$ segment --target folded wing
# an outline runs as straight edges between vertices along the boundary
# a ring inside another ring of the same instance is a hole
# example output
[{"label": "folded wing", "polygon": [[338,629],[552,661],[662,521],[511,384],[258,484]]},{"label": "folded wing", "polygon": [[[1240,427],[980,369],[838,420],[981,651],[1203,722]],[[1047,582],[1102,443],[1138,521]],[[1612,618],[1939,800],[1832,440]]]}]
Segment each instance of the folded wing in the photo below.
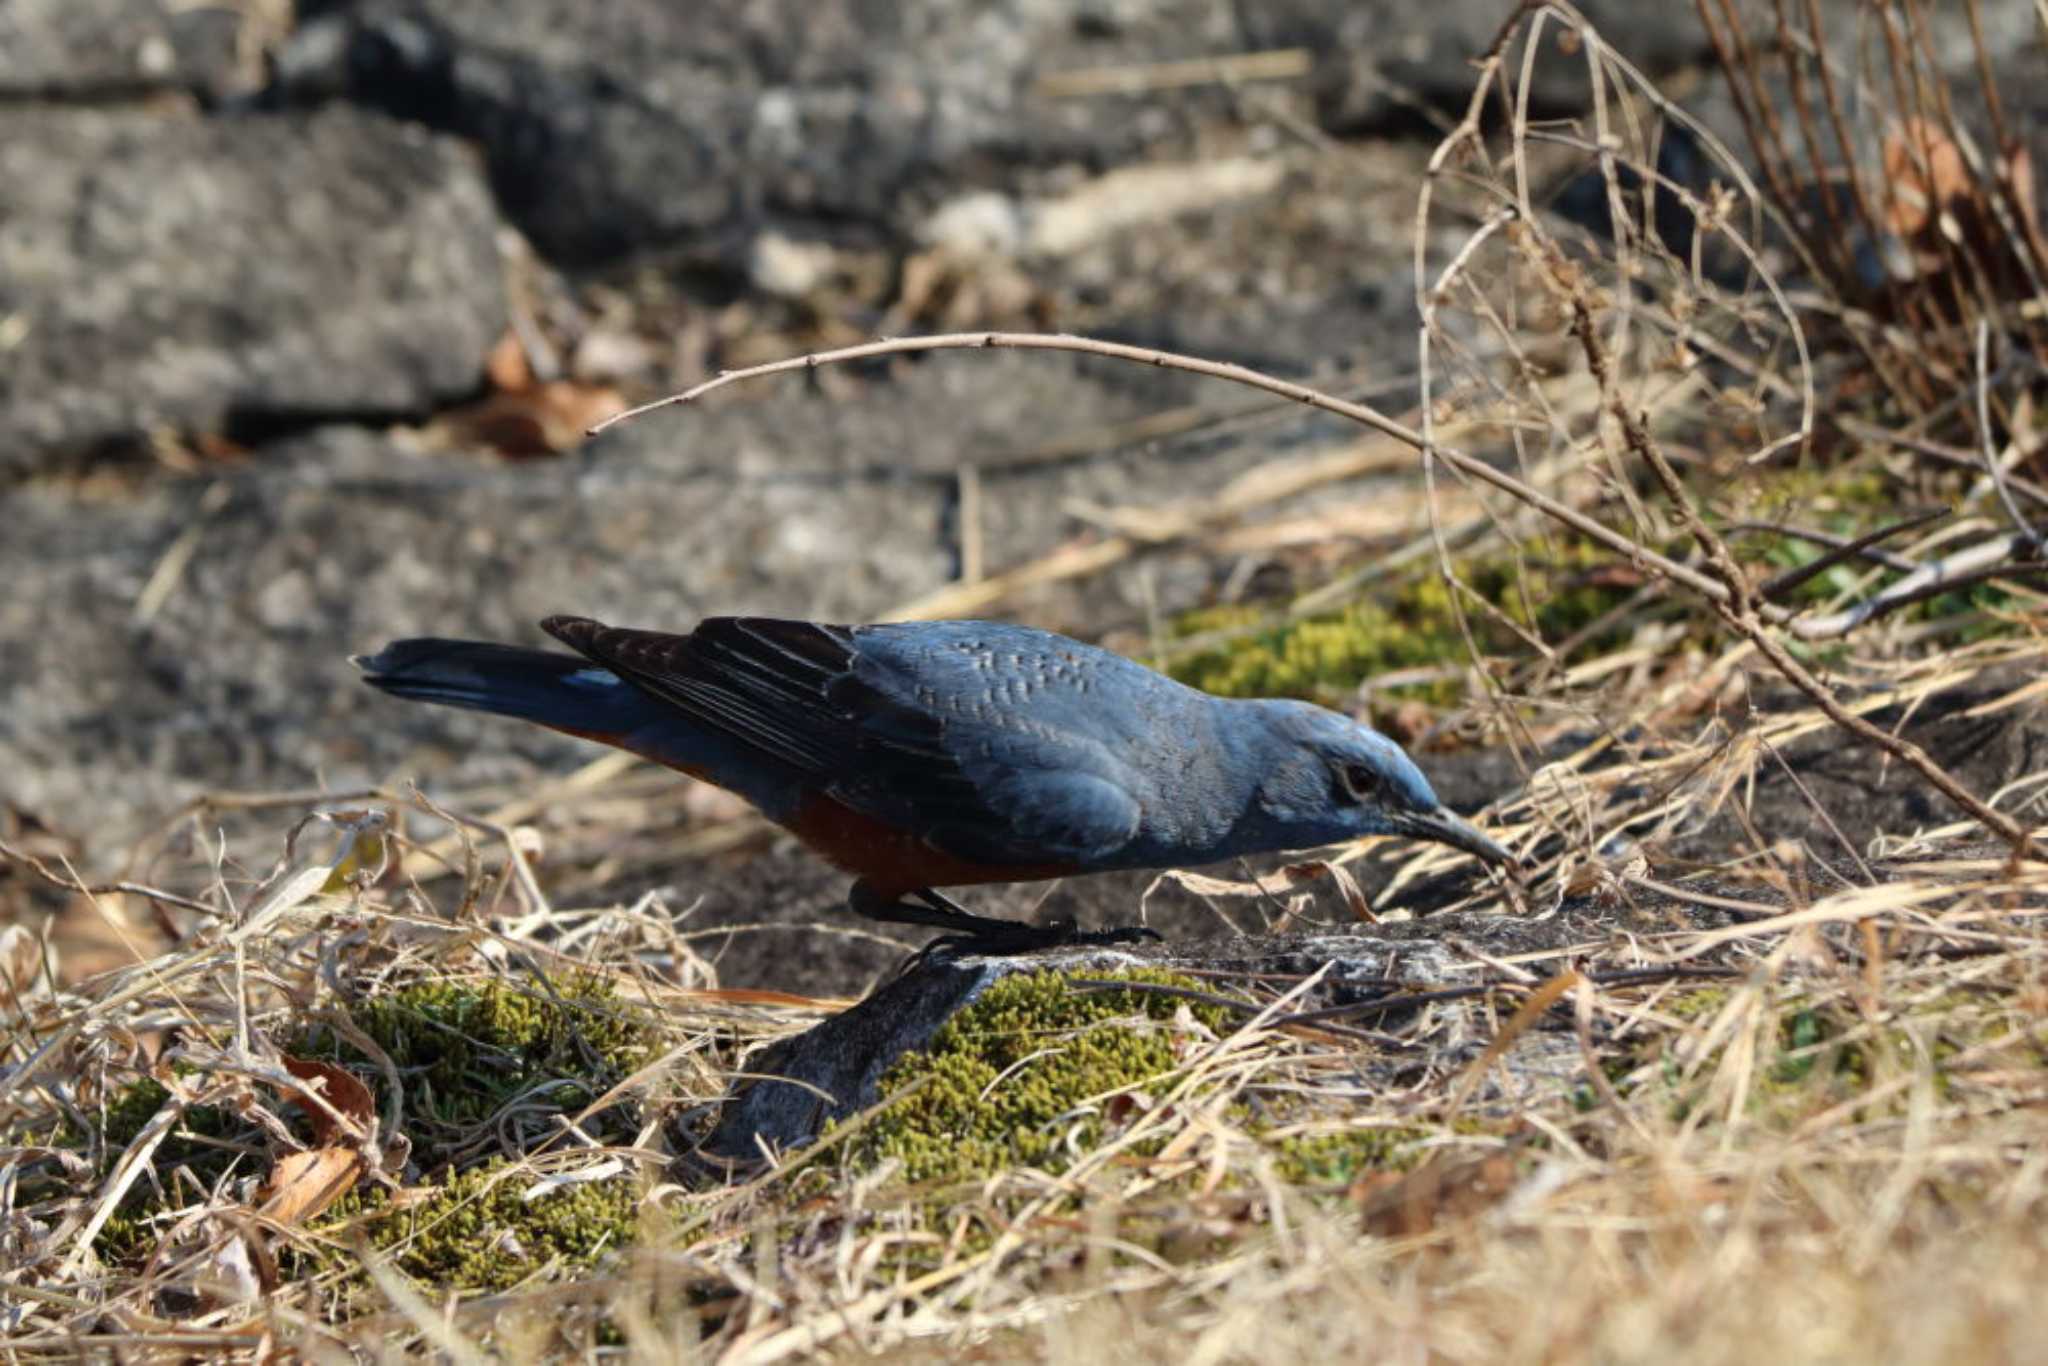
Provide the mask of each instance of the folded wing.
[{"label": "folded wing", "polygon": [[857,628],[764,618],[707,618],[688,636],[607,626],[586,618],[554,616],[541,624],[550,634],[700,725],[730,736],[753,762],[778,766],[789,779],[814,787],[856,811],[915,832],[948,855],[991,863],[1089,862],[1128,840],[1139,823],[1138,802],[1104,775],[1061,762],[1057,737],[1036,736],[1027,748],[997,744],[1005,735],[975,728],[917,700],[929,691],[918,677],[898,676],[906,666],[861,656]]}]

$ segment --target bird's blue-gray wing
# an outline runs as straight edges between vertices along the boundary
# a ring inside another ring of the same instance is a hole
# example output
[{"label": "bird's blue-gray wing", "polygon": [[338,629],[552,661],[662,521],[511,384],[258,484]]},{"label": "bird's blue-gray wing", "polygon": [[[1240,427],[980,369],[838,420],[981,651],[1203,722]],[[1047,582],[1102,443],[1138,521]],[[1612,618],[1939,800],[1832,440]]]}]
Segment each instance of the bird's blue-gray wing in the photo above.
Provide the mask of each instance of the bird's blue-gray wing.
[{"label": "bird's blue-gray wing", "polygon": [[611,627],[587,619],[557,617],[542,624],[552,634],[702,726],[736,741],[741,762],[777,767],[787,782],[826,793],[850,808],[920,837],[947,854],[992,865],[1094,861],[1128,841],[1140,820],[1139,804],[1098,744],[1063,721],[1060,698],[994,697],[975,691],[975,678],[947,668],[950,654],[894,648],[925,633],[943,643],[951,623],[897,628],[858,628],[756,618],[708,618],[688,636]]}]

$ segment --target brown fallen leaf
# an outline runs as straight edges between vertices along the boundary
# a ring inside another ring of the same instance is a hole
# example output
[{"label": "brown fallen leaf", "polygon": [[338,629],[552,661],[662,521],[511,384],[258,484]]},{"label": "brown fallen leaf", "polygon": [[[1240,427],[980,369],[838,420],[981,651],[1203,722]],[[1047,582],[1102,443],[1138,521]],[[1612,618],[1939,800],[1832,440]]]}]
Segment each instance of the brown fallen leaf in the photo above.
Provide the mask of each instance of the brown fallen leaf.
[{"label": "brown fallen leaf", "polygon": [[527,352],[516,331],[509,327],[486,355],[485,372],[493,388],[502,392],[520,392],[532,387],[535,378]]},{"label": "brown fallen leaf", "polygon": [[1475,1160],[1433,1160],[1407,1173],[1378,1172],[1362,1177],[1350,1187],[1349,1198],[1360,1206],[1363,1231],[1381,1237],[1410,1237],[1427,1233],[1446,1222],[1470,1220],[1498,1203],[1515,1186],[1516,1163],[1512,1154],[1500,1151]]},{"label": "brown fallen leaf", "polygon": [[459,447],[486,447],[513,459],[545,457],[571,449],[583,443],[588,428],[626,409],[623,393],[607,385],[561,379],[541,380],[534,371],[529,355],[516,333],[509,329],[489,351],[484,368],[494,392],[478,401],[439,416],[423,430],[431,438]]},{"label": "brown fallen leaf", "polygon": [[623,393],[613,387],[560,380],[537,384],[523,390],[501,392],[445,415],[431,424],[437,435],[459,446],[484,446],[513,459],[545,457],[571,449],[583,443],[588,428],[626,409]]},{"label": "brown fallen leaf", "polygon": [[[282,1060],[284,1067],[296,1078],[311,1083],[332,1110],[356,1125],[359,1131],[367,1131],[374,1118],[375,1102],[370,1087],[351,1072],[334,1064],[285,1055]],[[325,1145],[351,1137],[327,1110],[302,1095],[287,1096],[287,1103],[298,1106],[307,1113],[313,1129],[315,1144]]]},{"label": "brown fallen leaf", "polygon": [[1900,127],[1886,137],[1882,153],[1889,200],[1887,218],[1892,229],[1902,237],[1914,237],[1927,230],[1949,202],[1972,194],[1973,181],[1959,147],[1931,122],[1918,117],[1905,119]]},{"label": "brown fallen leaf", "polygon": [[366,1168],[361,1153],[351,1148],[329,1146],[285,1154],[273,1167],[259,1194],[259,1207],[264,1214],[283,1225],[295,1227],[325,1211],[354,1187]]}]

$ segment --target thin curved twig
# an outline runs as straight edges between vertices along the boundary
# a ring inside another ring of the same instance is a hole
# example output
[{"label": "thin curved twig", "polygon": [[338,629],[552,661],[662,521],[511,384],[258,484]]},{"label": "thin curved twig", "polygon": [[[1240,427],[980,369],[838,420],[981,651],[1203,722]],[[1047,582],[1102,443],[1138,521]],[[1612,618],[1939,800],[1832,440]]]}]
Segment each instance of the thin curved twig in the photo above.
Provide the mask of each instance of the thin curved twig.
[{"label": "thin curved twig", "polygon": [[[692,387],[616,414],[587,429],[593,436],[619,423],[665,407],[690,404],[716,390],[741,381],[891,355],[965,349],[1049,350],[1103,356],[1220,379],[1269,392],[1364,425],[1494,487],[1596,541],[1634,565],[1673,580],[1716,602],[1728,599],[1726,584],[1654,551],[1484,461],[1457,449],[1429,442],[1420,432],[1370,407],[1240,365],[1070,334],[1013,333],[990,331],[882,339],[720,373]],[[1790,619],[1783,609],[1765,608],[1773,621]]]}]

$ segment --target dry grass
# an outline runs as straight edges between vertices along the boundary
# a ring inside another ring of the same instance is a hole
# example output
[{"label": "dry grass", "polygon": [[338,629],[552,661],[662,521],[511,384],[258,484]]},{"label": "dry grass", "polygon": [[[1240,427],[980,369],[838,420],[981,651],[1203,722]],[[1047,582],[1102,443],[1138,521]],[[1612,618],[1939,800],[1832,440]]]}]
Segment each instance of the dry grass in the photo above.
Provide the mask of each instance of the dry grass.
[{"label": "dry grass", "polygon": [[[0,1359],[576,1354],[755,1362],[844,1355],[1132,1360],[2031,1359],[2044,1336],[2041,1105],[2048,1096],[2048,867],[2031,856],[2048,774],[1963,796],[1950,823],[1851,848],[1791,849],[1751,817],[1750,792],[1794,742],[1966,683],[2005,686],[1980,712],[2036,704],[2045,652],[2022,511],[2037,375],[2026,328],[2004,329],[1998,269],[1942,297],[1967,317],[1858,331],[1874,307],[1824,270],[1795,275],[1804,228],[1724,150],[1704,186],[1658,180],[1657,127],[1677,115],[1565,8],[1525,12],[1533,60],[1581,60],[1601,97],[1591,118],[1533,126],[1503,45],[1417,206],[1422,407],[1356,445],[1264,469],[1212,506],[1090,511],[1111,533],[900,612],[995,612],[1041,583],[1102,574],[1168,544],[1272,556],[1331,535],[1371,548],[1352,574],[1171,654],[1318,617],[1431,560],[1451,588],[1472,702],[1459,722],[1513,747],[1523,778],[1484,818],[1533,862],[1526,886],[1477,890],[1464,909],[1604,924],[1580,943],[1505,957],[1472,951],[1448,987],[1398,1010],[1304,1018],[1309,980],[1224,982],[1242,1023],[1187,1035],[1174,1070],[1076,1108],[1098,1126],[1057,1171],[1018,1167],[948,1190],[848,1161],[860,1127],[725,1182],[683,1160],[763,1049],[846,1004],[723,989],[662,902],[584,906],[533,872],[528,823],[549,810],[581,832],[661,824],[682,799],[604,759],[545,793],[466,794],[453,810],[400,791],[210,800],[139,851],[130,881],[87,889],[50,847],[5,846],[16,906],[36,887],[132,950],[124,965],[83,977],[17,927],[0,946]],[[651,1048],[591,1091],[568,1069],[453,1122],[370,1042],[355,1069],[374,1092],[312,1081],[295,1053],[316,1023],[358,1042],[374,1005],[407,984],[495,984],[542,1003],[592,976],[611,987],[594,1019],[641,1022]],[[538,1209],[605,1180],[628,1182],[643,1218],[573,1260],[538,1256],[494,1219],[465,1238],[502,1250],[509,1288],[432,1284],[403,1269],[432,1233],[379,1241],[375,1209],[329,1205],[308,1170],[416,1201],[489,1162]],[[1761,521],[1775,546],[1828,544],[1809,507],[1763,508],[1765,479],[1805,460],[1833,433],[1823,492],[1869,474],[1961,498],[1962,517],[1829,564],[1832,598],[1796,597],[1737,526]],[[1556,636],[1472,586],[1479,560],[1556,561],[1580,540],[1633,548],[1605,567],[1634,590],[1594,629]],[[1555,221],[1531,187],[1591,169],[1619,233],[1588,236]],[[1747,833],[1709,880],[1661,868],[1665,843],[1728,815]],[[1351,849],[1393,895],[1441,870],[1445,853]],[[1915,575],[1993,582],[1996,602],[1913,612]],[[1285,1139],[1310,1134],[1371,1153],[1333,1177],[1289,1163]],[[1684,252],[1655,233],[1640,183],[1669,185],[1698,229]],[[171,1097],[152,1120],[117,1129],[106,1112],[147,1075]],[[1864,362],[1894,386],[1876,417],[1851,414],[1842,377]],[[1998,220],[1996,175],[1943,193]],[[118,1247],[108,1234],[144,1196],[152,1222]],[[1380,478],[1411,447],[1424,452],[1420,483]],[[1920,276],[1895,305],[1910,322],[1939,283]],[[743,838],[730,824],[689,836],[696,853]],[[1869,762],[1916,764],[1883,729]],[[1797,702],[1745,711],[1781,675]],[[1284,1097],[1296,1135],[1253,1122]],[[1967,250],[1927,270],[1970,271]],[[1560,757],[1560,734],[1599,737]]]}]

